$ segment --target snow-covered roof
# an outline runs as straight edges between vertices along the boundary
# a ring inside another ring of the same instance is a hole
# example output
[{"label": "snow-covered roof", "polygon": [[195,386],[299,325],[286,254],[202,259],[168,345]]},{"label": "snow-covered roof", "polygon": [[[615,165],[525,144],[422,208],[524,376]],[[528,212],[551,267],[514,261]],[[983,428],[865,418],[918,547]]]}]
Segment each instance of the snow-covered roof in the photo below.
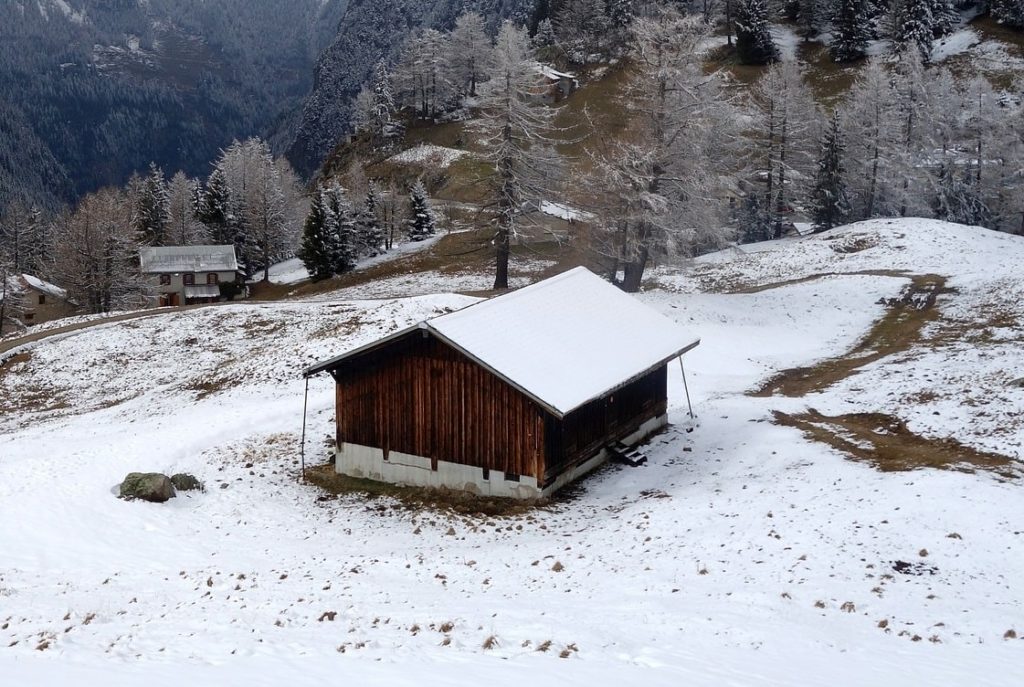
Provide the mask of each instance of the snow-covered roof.
[{"label": "snow-covered roof", "polygon": [[183,246],[149,247],[141,249],[140,254],[141,269],[145,273],[157,274],[162,273],[238,271],[234,245],[205,245],[203,246]]},{"label": "snow-covered roof", "polygon": [[332,369],[343,360],[417,328],[428,331],[498,375],[559,417],[632,381],[698,345],[699,337],[586,269],[580,267],[513,292],[423,322],[416,326],[307,369],[306,376]]},{"label": "snow-covered roof", "polygon": [[534,66],[534,70],[539,74],[548,79],[556,81],[564,79],[576,79],[575,75],[559,71],[546,64],[537,62]]},{"label": "snow-covered roof", "polygon": [[67,298],[67,291],[51,283],[29,274],[22,274],[17,276],[23,286],[56,298],[66,300]]},{"label": "snow-covered roof", "polygon": [[541,201],[539,207],[542,213],[568,221],[588,221],[594,219],[594,215],[590,213],[565,204],[549,201]]}]

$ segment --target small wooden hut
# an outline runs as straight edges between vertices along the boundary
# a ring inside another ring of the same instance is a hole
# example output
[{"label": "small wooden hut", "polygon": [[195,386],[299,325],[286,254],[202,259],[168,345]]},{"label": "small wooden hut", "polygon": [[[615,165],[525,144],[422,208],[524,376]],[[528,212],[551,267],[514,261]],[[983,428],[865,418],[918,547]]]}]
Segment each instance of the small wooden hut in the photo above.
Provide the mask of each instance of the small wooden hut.
[{"label": "small wooden hut", "polygon": [[335,464],[341,474],[409,485],[462,489],[486,495],[522,498],[544,497],[608,460],[612,448],[634,445],[667,425],[667,364],[699,344],[699,340],[679,325],[585,269],[578,268],[533,285],[423,322],[308,368],[305,377],[328,371],[336,381],[337,446]]}]

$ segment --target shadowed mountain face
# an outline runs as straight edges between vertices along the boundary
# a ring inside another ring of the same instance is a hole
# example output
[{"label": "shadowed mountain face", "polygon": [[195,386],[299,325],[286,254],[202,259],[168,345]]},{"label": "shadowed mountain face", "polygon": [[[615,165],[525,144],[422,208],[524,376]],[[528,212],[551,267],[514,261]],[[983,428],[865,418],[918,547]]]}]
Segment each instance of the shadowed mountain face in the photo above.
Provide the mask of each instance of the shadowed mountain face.
[{"label": "shadowed mountain face", "polygon": [[265,133],[273,127],[288,131],[286,112],[296,111],[310,90],[316,58],[333,39],[348,0],[6,0],[0,3],[0,208],[17,197],[47,205],[72,200],[101,186],[120,183],[153,160],[170,172],[179,169],[204,177],[218,151],[236,138]]},{"label": "shadowed mountain face", "polygon": [[381,57],[393,62],[410,32],[419,27],[450,29],[459,15],[468,8],[484,15],[493,30],[502,19],[513,18],[524,21],[529,17],[536,0],[351,0],[341,20],[336,37],[317,62],[313,88],[305,102],[287,152],[291,163],[303,173],[311,175],[349,127],[352,100],[369,77],[373,67]]}]

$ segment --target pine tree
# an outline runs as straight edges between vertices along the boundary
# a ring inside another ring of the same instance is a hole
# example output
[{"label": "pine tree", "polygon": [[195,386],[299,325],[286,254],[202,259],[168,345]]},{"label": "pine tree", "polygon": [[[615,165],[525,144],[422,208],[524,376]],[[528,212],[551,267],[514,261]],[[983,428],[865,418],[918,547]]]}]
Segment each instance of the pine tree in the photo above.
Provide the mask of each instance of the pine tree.
[{"label": "pine tree", "polygon": [[170,221],[169,212],[169,198],[166,183],[163,172],[155,163],[151,163],[148,176],[141,183],[135,202],[135,230],[140,234],[140,239],[144,244],[154,246],[162,246],[166,244],[168,226]]},{"label": "pine tree", "polygon": [[926,64],[930,61],[934,32],[934,20],[932,12],[933,0],[905,0],[897,15],[896,28],[893,47],[896,52],[901,52],[908,49],[915,49],[919,54],[922,62]]},{"label": "pine tree", "polygon": [[770,63],[779,59],[779,52],[769,31],[767,3],[763,0],[738,0],[734,13],[734,23],[736,35],[736,50],[741,62],[750,65],[761,65]]},{"label": "pine tree", "polygon": [[958,27],[961,21],[961,17],[959,12],[954,5],[953,0],[932,0],[931,12],[933,21],[932,26],[933,37],[938,38],[952,34]]},{"label": "pine tree", "polygon": [[417,181],[412,187],[410,195],[410,217],[407,223],[409,237],[411,241],[422,241],[432,236],[436,233],[434,216],[429,203],[427,193],[422,181]]},{"label": "pine tree", "polygon": [[991,7],[991,16],[999,23],[1018,30],[1024,30],[1024,0],[993,0]]},{"label": "pine tree", "polygon": [[842,135],[838,111],[832,117],[823,137],[816,181],[811,196],[811,216],[815,232],[822,232],[844,223],[850,212],[845,176],[844,159],[845,148]]},{"label": "pine tree", "polygon": [[304,224],[302,240],[297,254],[307,269],[313,281],[320,281],[332,277],[335,273],[336,237],[323,191],[318,191],[313,194],[309,213]]},{"label": "pine tree", "polygon": [[234,245],[238,242],[234,219],[229,209],[230,205],[230,190],[223,170],[218,167],[212,171],[198,204],[197,218],[206,226],[213,245]]},{"label": "pine tree", "polygon": [[737,221],[740,239],[740,243],[754,243],[773,239],[773,230],[771,213],[765,208],[758,193],[749,193],[744,199]]},{"label": "pine tree", "polygon": [[545,18],[539,22],[536,32],[533,37],[532,42],[533,46],[539,50],[553,47],[556,43],[556,37],[554,28],[550,18]]},{"label": "pine tree", "polygon": [[385,237],[377,215],[377,198],[375,190],[371,184],[362,207],[355,215],[355,228],[359,254],[368,257],[374,257],[384,252]]},{"label": "pine tree", "polygon": [[815,37],[820,33],[822,21],[825,19],[825,9],[822,0],[798,0],[798,14],[797,18],[798,30],[799,34],[806,42]]},{"label": "pine tree", "polygon": [[838,0],[833,20],[833,41],[829,51],[835,62],[850,62],[858,60],[865,56],[868,42],[870,38],[870,27],[867,8],[865,0]]},{"label": "pine tree", "polygon": [[619,29],[625,29],[630,25],[636,14],[636,0],[607,0],[607,14],[612,27]]}]

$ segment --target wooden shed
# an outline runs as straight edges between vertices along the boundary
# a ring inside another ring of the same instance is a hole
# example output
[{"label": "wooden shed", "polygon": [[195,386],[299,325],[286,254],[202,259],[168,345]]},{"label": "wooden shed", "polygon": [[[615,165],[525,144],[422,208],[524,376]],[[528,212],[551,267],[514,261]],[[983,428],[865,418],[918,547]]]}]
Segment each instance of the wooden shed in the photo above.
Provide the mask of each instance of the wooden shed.
[{"label": "wooden shed", "polygon": [[523,498],[544,497],[608,460],[611,446],[634,445],[667,425],[667,365],[700,342],[681,326],[585,269],[578,268],[533,285],[423,322],[308,368],[305,377],[328,371],[336,381],[337,418],[336,470],[342,474],[409,485],[454,488],[490,495]]}]

